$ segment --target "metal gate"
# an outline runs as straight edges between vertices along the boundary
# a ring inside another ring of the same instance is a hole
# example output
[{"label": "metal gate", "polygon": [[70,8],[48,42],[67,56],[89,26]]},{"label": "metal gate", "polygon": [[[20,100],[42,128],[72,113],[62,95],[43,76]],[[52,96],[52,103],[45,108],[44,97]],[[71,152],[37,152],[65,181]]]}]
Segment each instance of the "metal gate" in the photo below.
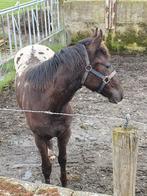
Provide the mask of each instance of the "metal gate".
[{"label": "metal gate", "polygon": [[4,63],[5,62],[14,57],[15,53],[21,48],[25,46],[30,44],[39,43],[46,40],[52,36],[62,31],[63,27],[60,15],[60,9],[59,0],[33,0],[33,1],[5,9],[0,11],[0,64]]}]

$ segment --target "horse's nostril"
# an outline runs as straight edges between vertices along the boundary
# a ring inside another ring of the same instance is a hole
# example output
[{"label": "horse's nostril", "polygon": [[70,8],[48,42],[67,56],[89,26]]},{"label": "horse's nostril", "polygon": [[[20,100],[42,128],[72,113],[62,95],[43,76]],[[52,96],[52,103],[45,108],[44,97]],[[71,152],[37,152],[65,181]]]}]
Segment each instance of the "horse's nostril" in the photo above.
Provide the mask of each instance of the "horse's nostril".
[{"label": "horse's nostril", "polygon": [[121,93],[120,98],[120,102],[123,98],[123,93]]}]

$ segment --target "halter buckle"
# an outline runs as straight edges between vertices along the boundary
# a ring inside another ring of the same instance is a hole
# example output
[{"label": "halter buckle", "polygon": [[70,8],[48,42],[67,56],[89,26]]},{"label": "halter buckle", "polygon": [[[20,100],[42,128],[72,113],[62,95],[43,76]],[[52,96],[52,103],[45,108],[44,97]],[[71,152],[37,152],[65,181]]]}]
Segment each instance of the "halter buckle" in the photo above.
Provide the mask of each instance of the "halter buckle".
[{"label": "halter buckle", "polygon": [[103,81],[105,84],[109,83],[111,79],[110,78],[109,76],[105,76],[103,79]]},{"label": "halter buckle", "polygon": [[89,65],[85,66],[85,70],[86,70],[82,79],[81,83],[83,86],[85,82],[89,73],[92,69],[92,67],[89,63]]},{"label": "halter buckle", "polygon": [[91,65],[87,65],[85,68],[86,71],[89,72],[92,70],[92,66]]}]

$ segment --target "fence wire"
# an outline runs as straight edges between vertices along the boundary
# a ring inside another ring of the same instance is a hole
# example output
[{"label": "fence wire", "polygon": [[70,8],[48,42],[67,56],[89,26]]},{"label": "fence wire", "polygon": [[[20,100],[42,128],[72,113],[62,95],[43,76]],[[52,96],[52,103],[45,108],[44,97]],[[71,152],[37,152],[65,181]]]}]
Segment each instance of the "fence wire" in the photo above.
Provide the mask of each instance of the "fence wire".
[{"label": "fence wire", "polygon": [[[124,122],[124,126],[126,122],[126,120],[125,122],[126,118],[126,116],[129,114],[125,114],[127,115],[123,117],[125,118],[121,117],[114,117],[99,115],[92,115],[80,113],[63,113],[47,111],[29,110],[17,109],[13,108],[0,108],[0,111],[3,112],[11,112],[26,113],[33,113],[53,115],[66,116],[75,117],[79,117],[94,118],[94,119],[96,118],[101,120],[104,119],[120,120],[123,120]],[[130,120],[130,121],[141,125],[147,125],[147,123],[138,121],[131,119]]]}]

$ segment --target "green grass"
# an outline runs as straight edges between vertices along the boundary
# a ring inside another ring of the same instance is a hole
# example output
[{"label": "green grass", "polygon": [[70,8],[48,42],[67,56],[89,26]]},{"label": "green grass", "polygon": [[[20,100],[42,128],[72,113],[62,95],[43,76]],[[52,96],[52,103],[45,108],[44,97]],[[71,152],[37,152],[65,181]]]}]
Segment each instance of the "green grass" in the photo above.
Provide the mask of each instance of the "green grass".
[{"label": "green grass", "polygon": [[[15,5],[18,0],[0,0],[0,10],[13,6],[15,6]],[[21,4],[27,2],[32,0],[20,0],[20,2]]]},{"label": "green grass", "polygon": [[11,85],[14,80],[15,76],[15,73],[14,62],[15,61],[11,60],[7,63],[4,64],[0,67],[0,71],[1,69],[2,73],[5,73],[3,78],[4,79],[0,80],[0,92],[1,92],[6,88]]},{"label": "green grass", "polygon": [[1,92],[6,88],[10,86],[14,80],[15,76],[15,71],[13,71],[8,73],[4,76],[3,80],[0,81],[0,92]]},{"label": "green grass", "polygon": [[61,50],[64,46],[63,46],[59,44],[56,44],[48,46],[50,48],[54,51],[57,52]]},{"label": "green grass", "polygon": [[10,61],[6,63],[1,66],[0,65],[0,69],[3,71],[1,72],[8,73],[12,71],[15,71],[14,62],[13,58],[11,61],[10,59]]}]

